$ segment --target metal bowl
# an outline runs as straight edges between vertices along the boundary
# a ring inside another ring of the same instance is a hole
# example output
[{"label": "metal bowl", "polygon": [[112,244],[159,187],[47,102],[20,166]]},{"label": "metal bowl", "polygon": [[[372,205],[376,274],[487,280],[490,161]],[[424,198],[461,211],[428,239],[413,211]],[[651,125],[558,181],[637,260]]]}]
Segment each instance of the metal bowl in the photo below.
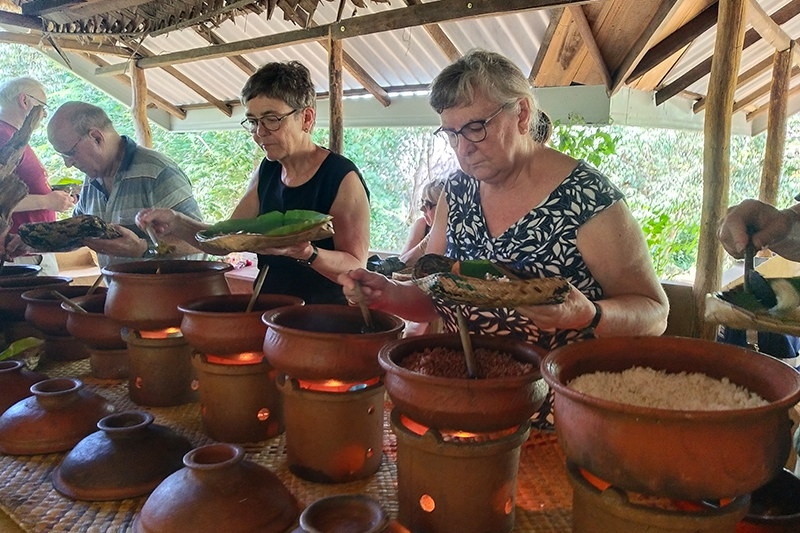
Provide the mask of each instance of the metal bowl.
[{"label": "metal bowl", "polygon": [[[692,501],[728,498],[749,493],[765,484],[779,473],[788,457],[791,441],[788,409],[800,400],[800,375],[795,369],[775,358],[730,345],[681,337],[618,337],[587,340],[556,349],[544,359],[541,374],[555,392],[556,428],[559,442],[567,457],[586,470],[619,488],[641,493]],[[635,406],[588,396],[566,385],[577,376],[597,371],[620,372],[635,366],[648,367],[673,373],[698,372],[717,379],[726,377],[733,383],[756,393],[769,402],[767,406],[716,411],[683,411]]]},{"label": "metal bowl", "polygon": [[390,343],[382,348],[379,355],[379,362],[386,372],[385,383],[388,393],[399,412],[424,425],[440,429],[480,432],[498,431],[522,424],[541,406],[547,395],[548,387],[541,378],[539,366],[545,350],[529,343],[505,337],[482,335],[471,335],[473,348],[482,348],[508,353],[517,360],[535,365],[537,369],[529,374],[502,378],[483,379],[449,378],[424,375],[399,366],[399,362],[412,353],[429,348],[441,347],[458,351],[462,350],[459,334],[442,334],[411,337]]}]

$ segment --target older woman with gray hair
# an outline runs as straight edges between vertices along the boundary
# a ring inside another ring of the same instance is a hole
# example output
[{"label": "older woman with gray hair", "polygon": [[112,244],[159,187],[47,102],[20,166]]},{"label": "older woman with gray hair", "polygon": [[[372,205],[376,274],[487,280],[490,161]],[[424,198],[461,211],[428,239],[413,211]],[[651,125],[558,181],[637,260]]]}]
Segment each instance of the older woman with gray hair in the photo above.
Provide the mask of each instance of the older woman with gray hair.
[{"label": "older woman with gray hair", "polygon": [[[528,79],[512,61],[493,52],[474,50],[444,69],[431,84],[429,103],[440,116],[441,126],[436,132],[446,138],[455,153],[463,172],[458,179],[448,181],[439,201],[427,251],[459,260],[488,259],[541,277],[564,276],[573,286],[564,304],[486,309],[459,306],[471,330],[524,339],[547,349],[594,336],[659,335],[665,330],[669,304],[653,268],[644,235],[626,206],[622,194],[603,174],[583,162],[551,149],[533,139],[531,131],[537,128],[537,108]],[[446,330],[457,331],[456,308],[429,297],[410,282],[397,282],[361,269],[342,276],[341,281],[349,298],[357,281],[372,308],[393,312],[408,320],[427,322],[441,316]]]},{"label": "older woman with gray hair", "polygon": [[[241,100],[245,108],[245,117],[240,123],[266,155],[254,172],[247,190],[232,214],[231,219],[254,218],[261,214],[274,211],[309,210],[332,215],[335,233],[333,237],[314,242],[307,241],[284,247],[252,250],[258,252],[258,269],[271,268],[262,287],[263,293],[296,295],[308,303],[347,303],[336,280],[341,273],[365,265],[369,243],[369,216],[368,191],[359,170],[350,160],[314,143],[311,136],[316,114],[316,90],[309,71],[300,61],[266,63],[250,77],[241,91]],[[196,233],[208,226],[166,210],[144,210],[137,215],[140,226],[152,224],[158,233],[176,235],[203,250],[203,244],[196,241]]]}]

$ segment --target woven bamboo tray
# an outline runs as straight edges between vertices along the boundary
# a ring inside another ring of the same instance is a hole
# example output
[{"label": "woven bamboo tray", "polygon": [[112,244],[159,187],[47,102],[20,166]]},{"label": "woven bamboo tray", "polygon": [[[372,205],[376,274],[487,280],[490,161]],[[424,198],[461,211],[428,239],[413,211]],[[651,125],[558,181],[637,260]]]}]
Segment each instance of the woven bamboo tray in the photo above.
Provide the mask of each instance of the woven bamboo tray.
[{"label": "woven bamboo tray", "polygon": [[[131,531],[134,516],[145,502],[147,496],[113,502],[80,502],[67,499],[51,488],[50,475],[66,453],[31,456],[0,456],[0,507],[27,533],[51,532],[60,533],[125,533]],[[522,446],[518,483],[515,533],[571,533],[571,503],[572,491],[566,478],[565,459],[553,435],[532,431],[529,440]],[[247,458],[271,469],[297,499],[302,508],[320,498],[337,494],[361,493],[376,499],[393,518],[397,517],[396,474],[396,441],[384,416],[384,457],[379,471],[368,479],[342,484],[316,484],[299,479],[289,472],[285,456],[285,441],[283,436],[243,447],[248,451]],[[132,410],[146,410],[154,415],[156,423],[171,427],[188,438],[196,447],[213,441],[203,434],[198,403],[166,408],[143,408],[132,403],[127,396],[127,382],[95,379],[90,376],[88,360],[67,363],[46,363],[38,370],[50,376],[72,376],[80,378],[88,389],[96,391],[115,403],[119,411]],[[387,401],[387,416],[391,407]]]}]

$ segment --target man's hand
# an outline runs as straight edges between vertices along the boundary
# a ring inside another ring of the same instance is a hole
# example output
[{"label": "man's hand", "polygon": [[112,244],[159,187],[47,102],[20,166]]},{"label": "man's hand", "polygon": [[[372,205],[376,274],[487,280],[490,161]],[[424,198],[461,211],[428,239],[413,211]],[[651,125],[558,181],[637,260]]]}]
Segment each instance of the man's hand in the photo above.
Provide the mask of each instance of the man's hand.
[{"label": "man's hand", "polygon": [[64,212],[72,209],[75,204],[75,198],[65,191],[59,190],[55,190],[45,195],[45,200],[48,206],[48,209],[57,212]]},{"label": "man's hand", "polygon": [[122,226],[115,224],[111,225],[122,235],[114,239],[84,239],[82,243],[96,252],[102,254],[120,257],[142,257],[148,247],[147,242],[132,231]]}]

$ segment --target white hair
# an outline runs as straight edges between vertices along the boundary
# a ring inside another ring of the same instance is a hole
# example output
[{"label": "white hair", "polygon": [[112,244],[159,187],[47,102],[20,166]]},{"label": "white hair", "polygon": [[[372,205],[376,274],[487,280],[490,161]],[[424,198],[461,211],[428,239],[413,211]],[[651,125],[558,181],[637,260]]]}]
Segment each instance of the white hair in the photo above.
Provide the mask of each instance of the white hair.
[{"label": "white hair", "polygon": [[16,104],[17,97],[21,94],[29,94],[32,92],[45,92],[44,87],[38,80],[30,77],[20,77],[4,82],[0,87],[0,107],[4,107]]}]

